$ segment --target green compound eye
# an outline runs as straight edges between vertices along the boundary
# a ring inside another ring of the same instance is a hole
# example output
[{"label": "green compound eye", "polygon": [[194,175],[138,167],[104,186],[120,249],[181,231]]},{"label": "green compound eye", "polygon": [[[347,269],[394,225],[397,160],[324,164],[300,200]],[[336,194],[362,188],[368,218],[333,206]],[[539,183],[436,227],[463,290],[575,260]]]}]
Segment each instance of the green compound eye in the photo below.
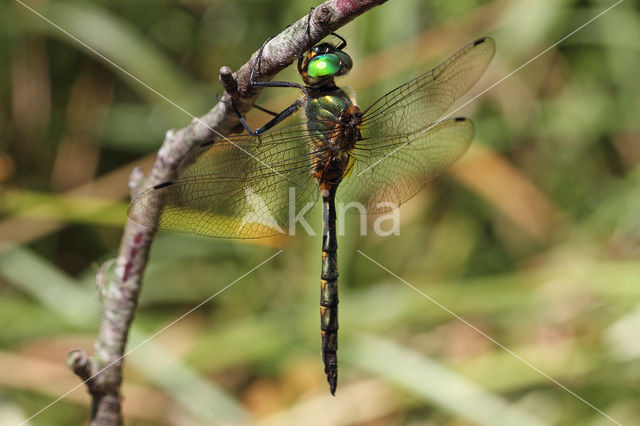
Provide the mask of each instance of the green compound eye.
[{"label": "green compound eye", "polygon": [[311,60],[308,66],[308,74],[313,78],[320,78],[335,75],[339,71],[341,63],[339,57],[333,54],[326,54],[317,57]]}]

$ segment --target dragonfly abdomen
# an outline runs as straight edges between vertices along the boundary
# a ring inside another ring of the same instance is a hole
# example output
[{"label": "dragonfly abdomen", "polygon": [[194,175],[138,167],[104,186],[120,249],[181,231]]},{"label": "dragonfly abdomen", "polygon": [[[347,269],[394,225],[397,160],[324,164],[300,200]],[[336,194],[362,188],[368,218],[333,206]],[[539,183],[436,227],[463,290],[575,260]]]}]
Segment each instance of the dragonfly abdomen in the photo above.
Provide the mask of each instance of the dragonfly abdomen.
[{"label": "dragonfly abdomen", "polygon": [[326,374],[331,393],[334,394],[337,384],[338,314],[338,278],[335,197],[337,186],[321,184],[323,200],[323,233],[320,306],[321,320],[322,356]]},{"label": "dragonfly abdomen", "polygon": [[353,104],[347,94],[339,88],[335,87],[328,90],[309,91],[305,112],[308,118],[307,127],[313,142],[314,162],[313,175],[318,181],[323,200],[323,237],[320,308],[321,318],[322,356],[331,393],[334,394],[337,386],[338,313],[338,281],[335,197],[337,187],[344,177],[350,162],[350,152],[354,147],[357,140],[361,138],[359,127],[362,114],[358,106]]}]

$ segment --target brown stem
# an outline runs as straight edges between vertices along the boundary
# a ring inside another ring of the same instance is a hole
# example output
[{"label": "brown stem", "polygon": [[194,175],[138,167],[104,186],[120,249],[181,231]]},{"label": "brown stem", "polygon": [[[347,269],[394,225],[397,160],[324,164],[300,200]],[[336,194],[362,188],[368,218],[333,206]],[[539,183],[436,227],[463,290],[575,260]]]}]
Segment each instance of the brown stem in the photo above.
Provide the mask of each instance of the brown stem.
[{"label": "brown stem", "polygon": [[[150,246],[156,231],[128,219],[122,239],[114,273],[107,275],[101,271],[98,275],[98,284],[101,288],[103,299],[103,312],[98,335],[95,345],[96,353],[91,359],[81,351],[72,351],[68,358],[69,366],[86,384],[93,399],[91,426],[116,426],[122,424],[120,386],[122,382],[122,364],[129,328],[134,316],[142,283],[142,276],[147,263]],[[208,113],[198,119],[193,119],[186,128],[168,131],[148,178],[143,180],[139,170],[134,170],[130,180],[131,194],[133,198],[143,189],[175,178],[181,162],[192,148],[206,142],[242,129],[229,102],[232,96],[239,111],[244,114],[251,108],[259,93],[257,89],[248,90],[247,85],[253,61],[257,56],[257,51],[233,76],[227,66],[221,69],[220,81],[228,91]],[[366,11],[387,1],[383,0],[329,0],[314,9],[311,16],[308,37],[307,28],[308,17],[304,16],[266,44],[257,75],[258,80],[268,80],[295,61],[301,50],[306,51],[320,40]]]}]

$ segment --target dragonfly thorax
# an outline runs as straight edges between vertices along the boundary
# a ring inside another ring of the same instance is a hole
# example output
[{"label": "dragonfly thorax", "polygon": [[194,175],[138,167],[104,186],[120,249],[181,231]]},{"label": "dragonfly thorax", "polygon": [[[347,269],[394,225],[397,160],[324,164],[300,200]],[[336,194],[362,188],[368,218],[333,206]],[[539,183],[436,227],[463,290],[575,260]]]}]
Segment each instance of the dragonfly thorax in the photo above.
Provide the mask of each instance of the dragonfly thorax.
[{"label": "dragonfly thorax", "polygon": [[321,183],[338,184],[348,171],[351,157],[350,153],[354,148],[361,135],[359,127],[361,122],[362,113],[359,107],[353,104],[348,95],[342,90],[335,86],[330,90],[308,90],[305,111],[307,121],[307,129],[312,137],[313,144],[311,148],[314,153],[314,167],[313,176]]}]

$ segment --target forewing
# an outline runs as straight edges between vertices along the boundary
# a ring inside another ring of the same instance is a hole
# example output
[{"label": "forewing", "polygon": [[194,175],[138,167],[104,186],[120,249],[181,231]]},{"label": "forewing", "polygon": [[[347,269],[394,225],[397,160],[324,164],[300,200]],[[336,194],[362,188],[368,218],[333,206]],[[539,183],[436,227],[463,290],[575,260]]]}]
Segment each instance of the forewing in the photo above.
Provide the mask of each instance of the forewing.
[{"label": "forewing", "polygon": [[[236,238],[257,238],[287,233],[290,219],[317,198],[317,186],[311,176],[312,158],[308,148],[310,140],[304,124],[300,124],[256,137],[246,136],[236,137],[214,143],[181,172],[179,179],[157,186],[146,191],[133,201],[129,209],[129,216],[137,222],[151,227],[158,222],[160,229],[191,233],[215,237]],[[161,204],[160,217],[156,218],[157,206]]]},{"label": "forewing", "polygon": [[491,38],[482,38],[466,46],[437,67],[388,93],[364,111],[360,128],[363,140],[357,142],[351,154],[355,160],[350,171],[340,186],[338,197],[344,202],[356,201],[363,204],[369,214],[381,213],[393,209],[409,199],[425,187],[428,182],[441,173],[464,153],[473,138],[474,128],[471,120],[463,118],[449,119],[438,121],[453,104],[475,84],[490,63],[495,51],[495,44]]},{"label": "forewing", "polygon": [[427,127],[442,116],[454,103],[474,85],[486,69],[495,52],[495,42],[490,38],[482,38],[468,45],[453,55],[440,65],[388,93],[364,111],[362,121],[362,128],[372,135],[377,136],[387,136],[410,135]]}]

